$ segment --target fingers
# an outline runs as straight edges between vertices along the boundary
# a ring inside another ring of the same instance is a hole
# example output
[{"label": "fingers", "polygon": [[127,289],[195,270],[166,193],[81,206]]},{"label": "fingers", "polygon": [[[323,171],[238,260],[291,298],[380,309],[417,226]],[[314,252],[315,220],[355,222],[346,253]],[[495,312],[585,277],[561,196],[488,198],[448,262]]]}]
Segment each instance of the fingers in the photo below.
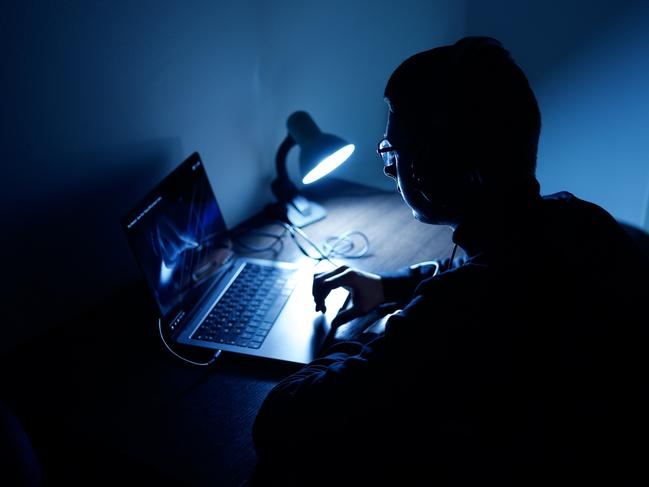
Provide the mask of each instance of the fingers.
[{"label": "fingers", "polygon": [[339,274],[349,269],[349,267],[345,265],[342,265],[333,270],[319,273],[314,275],[314,288],[317,282],[319,283],[329,278]]},{"label": "fingers", "polygon": [[324,313],[326,309],[324,302],[330,291],[337,286],[331,287],[325,284],[327,280],[335,277],[349,270],[349,266],[341,266],[331,271],[316,274],[313,281],[312,292],[316,306],[316,311],[321,311]]},{"label": "fingers", "polygon": [[348,288],[351,292],[352,295],[359,291],[359,274],[353,269],[347,269],[342,272],[325,279],[319,283],[318,292],[316,299],[316,309],[321,309],[324,313],[326,310],[324,300],[333,289],[341,287]]},{"label": "fingers", "polygon": [[334,329],[350,321],[363,315],[364,314],[359,308],[355,307],[351,307],[351,308],[340,311],[337,315],[332,321],[331,325]]}]

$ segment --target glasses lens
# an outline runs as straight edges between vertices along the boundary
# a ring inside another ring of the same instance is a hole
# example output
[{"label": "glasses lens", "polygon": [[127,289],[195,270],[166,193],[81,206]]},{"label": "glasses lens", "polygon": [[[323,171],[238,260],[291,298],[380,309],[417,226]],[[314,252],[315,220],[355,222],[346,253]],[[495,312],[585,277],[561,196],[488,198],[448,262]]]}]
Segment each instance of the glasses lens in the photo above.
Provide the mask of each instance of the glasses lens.
[{"label": "glasses lens", "polygon": [[396,152],[393,150],[389,150],[393,148],[390,143],[387,139],[383,139],[379,144],[378,148],[378,152],[383,162],[384,166],[388,166],[392,165],[396,163]]}]

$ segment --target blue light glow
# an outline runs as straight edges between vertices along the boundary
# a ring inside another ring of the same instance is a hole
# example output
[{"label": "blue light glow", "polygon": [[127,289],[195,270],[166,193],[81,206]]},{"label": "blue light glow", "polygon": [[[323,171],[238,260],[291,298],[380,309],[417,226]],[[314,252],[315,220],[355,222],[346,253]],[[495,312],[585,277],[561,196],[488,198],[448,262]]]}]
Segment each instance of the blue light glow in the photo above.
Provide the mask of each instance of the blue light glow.
[{"label": "blue light glow", "polygon": [[306,174],[302,180],[302,184],[310,184],[328,174],[347,160],[355,150],[355,146],[352,144],[348,144],[324,159],[313,169]]},{"label": "blue light glow", "polygon": [[173,273],[174,267],[176,267],[172,264],[169,266],[165,265],[164,261],[161,262],[160,275],[160,283],[164,285],[164,284],[168,283]]}]

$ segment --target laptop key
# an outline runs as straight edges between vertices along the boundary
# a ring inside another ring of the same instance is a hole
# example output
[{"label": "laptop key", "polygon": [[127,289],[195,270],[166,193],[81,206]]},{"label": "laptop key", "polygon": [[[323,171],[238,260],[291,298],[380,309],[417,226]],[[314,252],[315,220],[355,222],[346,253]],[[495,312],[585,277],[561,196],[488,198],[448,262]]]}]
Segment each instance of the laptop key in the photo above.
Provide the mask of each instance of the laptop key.
[{"label": "laptop key", "polygon": [[255,334],[254,339],[259,339],[259,337],[264,338],[266,337],[269,332],[269,330],[258,330]]},{"label": "laptop key", "polygon": [[267,313],[267,309],[260,309],[253,317],[251,322],[259,322],[263,321],[264,318]]},{"label": "laptop key", "polygon": [[272,267],[261,267],[248,264],[220,301],[218,306],[214,308],[199,330],[201,339],[253,348],[259,348],[265,339],[295,286],[293,271],[288,271]]}]

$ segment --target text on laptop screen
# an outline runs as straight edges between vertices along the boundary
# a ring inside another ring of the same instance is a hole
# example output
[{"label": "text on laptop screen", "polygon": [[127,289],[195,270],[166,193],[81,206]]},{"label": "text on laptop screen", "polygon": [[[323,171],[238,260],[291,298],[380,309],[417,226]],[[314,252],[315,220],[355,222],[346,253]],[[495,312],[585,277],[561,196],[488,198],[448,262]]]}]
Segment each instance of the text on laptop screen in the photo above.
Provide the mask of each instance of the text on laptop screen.
[{"label": "text on laptop screen", "polygon": [[194,154],[182,164],[157,187],[124,221],[124,226],[137,260],[154,295],[161,313],[164,317],[179,304],[191,305],[197,301],[232,254],[230,241],[227,237],[227,229],[200,159]]}]

